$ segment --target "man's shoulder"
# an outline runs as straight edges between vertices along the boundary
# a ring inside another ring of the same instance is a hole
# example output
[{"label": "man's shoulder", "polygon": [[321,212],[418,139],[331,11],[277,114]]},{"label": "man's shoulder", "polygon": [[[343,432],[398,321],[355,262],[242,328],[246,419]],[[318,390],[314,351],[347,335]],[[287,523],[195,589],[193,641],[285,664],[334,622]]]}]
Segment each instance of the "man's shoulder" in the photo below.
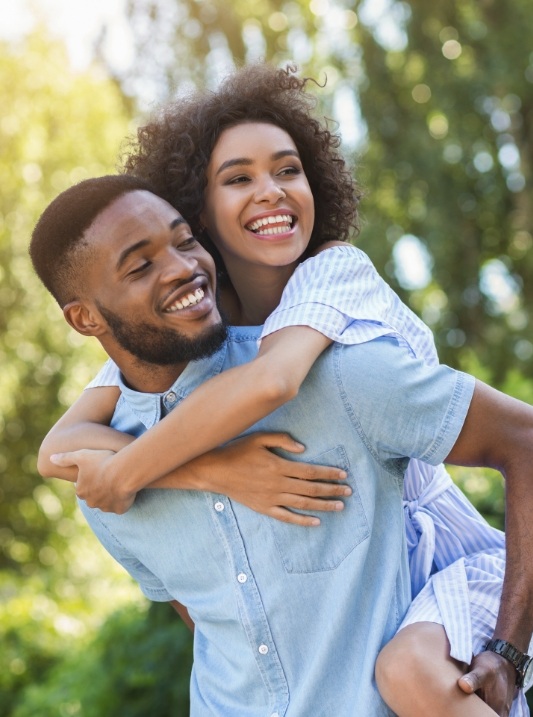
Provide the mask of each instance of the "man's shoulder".
[{"label": "man's shoulder", "polygon": [[[417,365],[421,368],[428,366],[421,360],[415,358],[406,345],[401,342],[396,335],[390,335],[378,336],[364,342],[356,344],[344,344],[336,343],[332,345],[333,350],[330,354],[329,359],[341,365],[344,370],[361,375],[378,372],[383,376],[395,374],[399,367],[405,364],[411,367]],[[327,358],[326,351],[323,357]]]},{"label": "man's shoulder", "polygon": [[229,345],[234,344],[238,345],[241,344],[245,344],[248,342],[257,342],[260,338],[263,326],[227,326],[227,342]]},{"label": "man's shoulder", "polygon": [[431,365],[422,359],[415,357],[397,337],[393,335],[378,337],[364,343],[353,345],[334,344],[329,351],[324,352],[321,362],[316,364],[321,376],[334,374],[339,385],[356,389],[367,395],[372,394],[385,396],[390,392],[391,396],[410,390],[429,393],[440,386],[442,390],[452,390],[454,385],[466,376],[459,371],[442,364]]}]

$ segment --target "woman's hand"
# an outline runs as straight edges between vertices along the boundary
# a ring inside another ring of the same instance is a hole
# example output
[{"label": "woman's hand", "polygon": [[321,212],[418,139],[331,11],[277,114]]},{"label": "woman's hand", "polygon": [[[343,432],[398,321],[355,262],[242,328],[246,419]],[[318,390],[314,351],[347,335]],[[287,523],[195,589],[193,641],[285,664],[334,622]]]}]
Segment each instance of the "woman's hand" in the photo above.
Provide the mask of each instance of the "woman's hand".
[{"label": "woman's hand", "polygon": [[123,514],[130,508],[135,499],[136,493],[126,491],[120,481],[110,479],[108,470],[116,453],[108,450],[83,449],[50,456],[50,462],[60,467],[77,467],[77,477],[74,481],[77,496],[85,501],[90,508],[98,508],[103,511]]}]

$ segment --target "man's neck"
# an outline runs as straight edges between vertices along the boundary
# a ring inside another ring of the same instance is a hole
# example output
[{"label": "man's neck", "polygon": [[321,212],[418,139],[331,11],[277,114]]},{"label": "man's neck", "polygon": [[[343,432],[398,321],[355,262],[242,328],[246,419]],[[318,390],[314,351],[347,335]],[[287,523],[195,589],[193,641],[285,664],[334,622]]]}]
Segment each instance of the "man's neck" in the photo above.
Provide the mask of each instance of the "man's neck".
[{"label": "man's neck", "polygon": [[162,366],[153,364],[146,363],[132,357],[128,354],[118,356],[111,356],[119,368],[126,384],[133,390],[144,393],[162,393],[168,390],[175,382],[187,366],[187,363],[174,364]]}]

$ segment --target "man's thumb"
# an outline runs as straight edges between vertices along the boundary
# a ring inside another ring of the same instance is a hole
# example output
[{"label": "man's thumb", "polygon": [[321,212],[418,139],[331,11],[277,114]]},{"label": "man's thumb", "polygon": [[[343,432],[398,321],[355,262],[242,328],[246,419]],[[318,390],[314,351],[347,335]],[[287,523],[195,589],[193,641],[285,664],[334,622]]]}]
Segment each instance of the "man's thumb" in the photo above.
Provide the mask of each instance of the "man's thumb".
[{"label": "man's thumb", "polygon": [[472,671],[467,673],[459,678],[458,684],[462,691],[468,694],[472,694],[473,693],[480,689],[482,681],[480,676],[476,671]]}]

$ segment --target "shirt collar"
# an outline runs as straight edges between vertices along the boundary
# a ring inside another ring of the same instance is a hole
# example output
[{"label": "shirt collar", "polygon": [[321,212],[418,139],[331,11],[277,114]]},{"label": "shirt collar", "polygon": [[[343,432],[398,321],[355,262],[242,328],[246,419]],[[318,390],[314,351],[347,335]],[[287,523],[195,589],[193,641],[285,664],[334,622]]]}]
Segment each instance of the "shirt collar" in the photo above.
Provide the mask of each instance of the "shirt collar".
[{"label": "shirt collar", "polygon": [[173,384],[168,390],[160,393],[150,393],[138,392],[126,385],[121,374],[119,384],[123,398],[132,410],[147,427],[154,424],[167,412],[186,396],[201,384],[222,371],[227,356],[228,344],[258,340],[262,327],[240,327],[230,326],[228,330],[228,338],[221,347],[212,356],[196,361],[191,361]]}]

